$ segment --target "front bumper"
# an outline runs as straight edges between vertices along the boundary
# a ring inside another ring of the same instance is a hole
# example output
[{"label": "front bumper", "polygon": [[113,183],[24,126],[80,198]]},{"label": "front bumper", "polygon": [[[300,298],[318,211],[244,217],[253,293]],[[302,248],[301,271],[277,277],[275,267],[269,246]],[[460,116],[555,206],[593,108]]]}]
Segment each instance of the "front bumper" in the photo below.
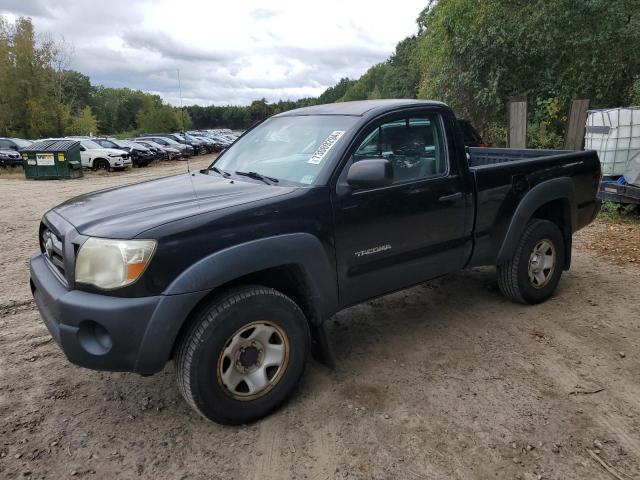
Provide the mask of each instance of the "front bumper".
[{"label": "front bumper", "polygon": [[53,268],[42,253],[37,253],[31,259],[30,265],[32,293],[43,320],[52,336],[69,360],[76,365],[96,370],[123,371],[151,374],[162,370],[169,359],[178,333],[189,313],[206,292],[198,292],[181,295],[130,298],[116,297],[68,289],[53,272]]},{"label": "front bumper", "polygon": [[11,166],[11,167],[18,166],[23,166],[23,161],[21,156],[15,158],[9,157],[0,157],[0,166],[6,167]]},{"label": "front bumper", "polygon": [[130,157],[110,157],[110,164],[112,168],[124,168],[131,167],[132,165],[132,161]]}]

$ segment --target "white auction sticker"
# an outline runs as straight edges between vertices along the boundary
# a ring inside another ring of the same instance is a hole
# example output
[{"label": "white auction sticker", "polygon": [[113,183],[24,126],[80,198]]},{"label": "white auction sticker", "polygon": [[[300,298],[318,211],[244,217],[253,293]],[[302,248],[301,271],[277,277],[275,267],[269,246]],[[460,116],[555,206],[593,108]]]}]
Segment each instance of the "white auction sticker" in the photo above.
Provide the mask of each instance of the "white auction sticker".
[{"label": "white auction sticker", "polygon": [[323,159],[340,138],[344,135],[345,131],[333,131],[320,145],[316,151],[311,157],[308,161],[308,163],[317,165],[321,163]]}]

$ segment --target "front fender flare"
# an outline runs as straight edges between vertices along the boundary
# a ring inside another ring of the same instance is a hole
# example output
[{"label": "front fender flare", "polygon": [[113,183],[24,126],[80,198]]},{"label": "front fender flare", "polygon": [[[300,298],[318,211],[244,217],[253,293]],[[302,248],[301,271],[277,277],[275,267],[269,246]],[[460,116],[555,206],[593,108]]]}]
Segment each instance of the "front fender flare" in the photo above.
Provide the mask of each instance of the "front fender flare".
[{"label": "front fender flare", "polygon": [[293,264],[299,267],[306,275],[313,302],[318,308],[323,319],[334,314],[338,304],[338,295],[336,274],[325,249],[317,237],[307,233],[292,233],[258,239],[230,247],[212,254],[195,263],[175,279],[163,293],[165,295],[175,295],[205,290],[210,290],[243,276],[270,268]]}]

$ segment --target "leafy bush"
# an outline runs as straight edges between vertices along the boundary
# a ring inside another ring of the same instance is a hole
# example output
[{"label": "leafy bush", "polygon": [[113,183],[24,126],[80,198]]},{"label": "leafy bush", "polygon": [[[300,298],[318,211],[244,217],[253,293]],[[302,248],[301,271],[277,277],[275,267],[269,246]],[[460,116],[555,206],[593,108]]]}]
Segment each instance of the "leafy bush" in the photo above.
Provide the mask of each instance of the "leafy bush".
[{"label": "leafy bush", "polygon": [[604,219],[616,221],[624,223],[636,223],[640,222],[640,208],[638,205],[628,204],[623,204],[610,201],[604,201],[602,204],[599,216]]},{"label": "leafy bush", "polygon": [[506,124],[497,122],[493,122],[486,125],[482,132],[483,140],[487,143],[495,147],[506,147],[507,131]]},{"label": "leafy bush", "polygon": [[544,122],[528,124],[527,139],[527,147],[537,149],[561,149],[563,146],[563,137],[557,133],[551,130],[548,124]]}]

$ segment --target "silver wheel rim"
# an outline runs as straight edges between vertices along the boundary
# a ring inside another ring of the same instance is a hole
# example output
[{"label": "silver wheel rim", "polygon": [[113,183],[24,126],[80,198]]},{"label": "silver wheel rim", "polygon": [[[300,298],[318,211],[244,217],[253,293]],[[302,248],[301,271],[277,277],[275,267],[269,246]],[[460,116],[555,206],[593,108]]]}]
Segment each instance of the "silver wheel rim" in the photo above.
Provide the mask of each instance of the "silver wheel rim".
[{"label": "silver wheel rim", "polygon": [[556,256],[555,248],[552,242],[548,239],[541,239],[536,245],[530,255],[528,266],[528,274],[531,285],[535,288],[541,288],[545,287],[553,276],[555,270]]},{"label": "silver wheel rim", "polygon": [[228,340],[218,359],[217,370],[218,381],[233,398],[240,400],[252,400],[264,395],[268,392],[278,383],[287,367],[289,358],[289,342],[288,338],[282,329],[270,321],[257,321],[246,325],[235,332]]}]

